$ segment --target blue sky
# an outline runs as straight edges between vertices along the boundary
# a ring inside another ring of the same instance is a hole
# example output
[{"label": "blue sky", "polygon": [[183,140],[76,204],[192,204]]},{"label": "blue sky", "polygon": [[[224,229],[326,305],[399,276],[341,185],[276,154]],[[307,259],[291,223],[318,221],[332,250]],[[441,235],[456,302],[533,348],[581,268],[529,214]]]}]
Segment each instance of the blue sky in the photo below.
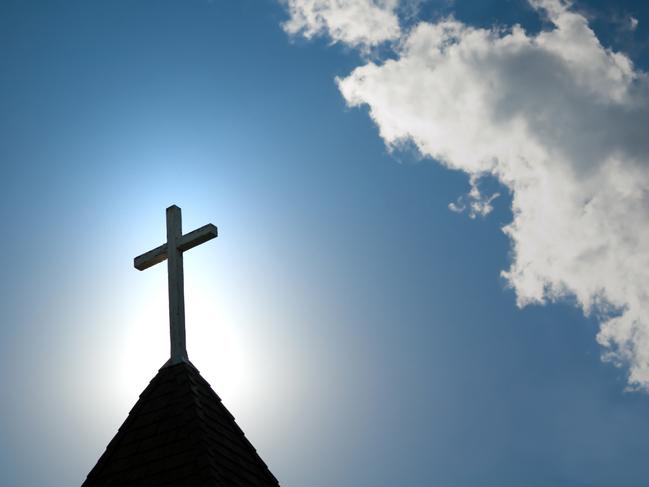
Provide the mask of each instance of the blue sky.
[{"label": "blue sky", "polygon": [[[141,273],[132,268],[132,258],[164,241],[164,208],[179,204],[187,232],[210,221],[219,227],[219,238],[192,250],[185,259],[189,357],[220,396],[283,486],[646,486],[649,427],[642,292],[646,276],[614,269],[642,268],[646,254],[644,180],[648,160],[641,158],[645,105],[649,11],[641,2],[578,1],[570,12],[585,18],[602,48],[625,53],[633,62],[633,81],[618,95],[619,80],[591,86],[581,61],[566,65],[565,77],[587,83],[581,92],[515,82],[520,71],[512,69],[503,96],[509,116],[526,124],[526,137],[502,139],[526,157],[550,139],[562,150],[539,166],[561,192],[541,200],[508,165],[469,167],[461,149],[507,159],[502,150],[471,137],[471,111],[459,103],[481,85],[469,66],[450,63],[442,52],[437,65],[461,68],[456,117],[426,103],[442,96],[433,89],[400,94],[403,79],[422,80],[427,71],[408,72],[420,51],[401,48],[418,26],[437,25],[451,14],[463,27],[452,42],[472,53],[466,29],[522,24],[527,33],[517,40],[539,63],[560,55],[528,39],[555,28],[546,14],[521,0],[432,2],[377,3],[387,15],[397,15],[400,33],[374,43],[317,25],[286,32],[285,22],[310,5],[307,0],[281,4],[270,0],[0,1],[0,158],[2,165],[0,216],[3,221],[0,348],[0,469],[6,486],[79,485],[168,354],[165,269],[161,265]],[[429,141],[418,123],[399,125],[414,113],[438,127],[466,127],[466,141]],[[379,68],[373,86],[350,76],[358,67],[390,65],[406,70],[395,81]],[[618,194],[600,182],[615,180],[629,194],[641,193],[638,204],[587,206]],[[581,247],[588,224],[606,238],[591,261]],[[498,193],[485,217],[451,211],[448,203],[484,205],[492,193]],[[488,134],[518,133],[516,127],[505,130],[479,113],[474,118]],[[590,151],[606,152],[611,145],[617,150],[612,173]],[[518,279],[501,275],[517,262],[526,264]],[[539,207],[556,210],[548,220],[529,218]],[[503,233],[517,213],[521,217],[519,233]],[[575,210],[561,199],[564,193],[585,202]],[[476,176],[480,194],[471,198],[469,176]],[[546,65],[532,65],[528,72],[553,73]],[[609,322],[608,345],[596,339]],[[625,316],[633,326],[632,340],[624,335]],[[536,231],[550,239],[535,248]],[[585,125],[598,135],[582,141]],[[385,108],[403,109],[395,120]]]}]

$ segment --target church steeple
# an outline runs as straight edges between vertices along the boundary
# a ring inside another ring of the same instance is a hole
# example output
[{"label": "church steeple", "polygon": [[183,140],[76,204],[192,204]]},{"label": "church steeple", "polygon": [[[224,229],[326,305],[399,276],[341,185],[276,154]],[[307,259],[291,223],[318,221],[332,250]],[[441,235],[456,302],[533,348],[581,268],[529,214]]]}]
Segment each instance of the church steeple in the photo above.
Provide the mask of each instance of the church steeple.
[{"label": "church steeple", "polygon": [[173,206],[167,209],[167,243],[134,259],[135,267],[141,271],[166,259],[169,263],[169,289],[171,340],[171,357],[141,394],[139,399],[95,466],[81,487],[279,487],[278,482],[211,387],[188,360],[185,346],[182,265],[182,252],[217,236],[216,226],[208,225],[182,236],[179,207]]},{"label": "church steeple", "polygon": [[160,487],[164,486],[185,487],[275,487],[280,485],[216,394],[191,364],[183,362],[163,367],[142,394],[106,450],[81,487]]}]

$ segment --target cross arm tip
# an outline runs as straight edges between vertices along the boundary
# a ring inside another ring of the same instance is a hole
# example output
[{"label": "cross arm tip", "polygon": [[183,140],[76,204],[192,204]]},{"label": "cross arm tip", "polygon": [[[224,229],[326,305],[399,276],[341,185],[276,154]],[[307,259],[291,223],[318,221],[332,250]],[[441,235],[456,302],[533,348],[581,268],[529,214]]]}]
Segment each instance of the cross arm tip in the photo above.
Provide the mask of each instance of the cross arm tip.
[{"label": "cross arm tip", "polygon": [[142,271],[154,265],[163,261],[167,258],[167,245],[163,244],[155,249],[140,255],[134,258],[134,267],[138,270]]},{"label": "cross arm tip", "polygon": [[218,237],[218,229],[215,225],[210,223],[210,224],[205,225],[205,227],[207,232],[210,236],[212,238]]},{"label": "cross arm tip", "polygon": [[218,235],[218,231],[216,226],[212,224],[208,224],[187,234],[182,236],[178,243],[178,249],[182,251],[188,250],[200,244],[217,237]]}]

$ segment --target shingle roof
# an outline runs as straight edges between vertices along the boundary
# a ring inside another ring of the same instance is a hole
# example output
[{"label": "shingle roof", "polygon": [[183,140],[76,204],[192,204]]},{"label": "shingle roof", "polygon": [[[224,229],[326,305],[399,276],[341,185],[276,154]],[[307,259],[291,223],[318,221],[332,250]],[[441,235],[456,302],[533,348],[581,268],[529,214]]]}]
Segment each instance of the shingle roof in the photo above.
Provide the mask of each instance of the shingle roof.
[{"label": "shingle roof", "polygon": [[81,487],[119,486],[158,487],[166,486],[209,487],[260,487],[279,486],[278,482],[261,459],[220,399],[194,366],[187,362],[163,367],[146,388],[100,459]]}]

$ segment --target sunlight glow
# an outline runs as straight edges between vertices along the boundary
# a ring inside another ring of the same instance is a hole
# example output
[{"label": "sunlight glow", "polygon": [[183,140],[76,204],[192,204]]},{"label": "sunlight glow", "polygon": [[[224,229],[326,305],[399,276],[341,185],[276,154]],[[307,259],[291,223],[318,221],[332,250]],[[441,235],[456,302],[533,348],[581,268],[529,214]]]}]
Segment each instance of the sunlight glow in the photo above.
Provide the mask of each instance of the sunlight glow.
[{"label": "sunlight glow", "polygon": [[[193,276],[185,286],[186,328],[189,358],[219,395],[233,401],[240,397],[244,389],[254,388],[247,373],[251,354],[247,353],[242,334],[223,320],[214,285],[206,278]],[[169,358],[169,325],[166,282],[157,275],[155,281],[150,281],[144,290],[144,298],[136,308],[121,340],[121,357],[118,361],[119,382],[126,401],[133,401]]]},{"label": "sunlight glow", "polygon": [[186,285],[186,314],[188,351],[191,362],[197,367],[219,395],[230,400],[236,400],[243,394],[245,389],[254,389],[256,385],[248,372],[252,360],[251,345],[244,337],[241,330],[224,318],[223,309],[219,306],[218,293],[208,280],[199,278]]}]

